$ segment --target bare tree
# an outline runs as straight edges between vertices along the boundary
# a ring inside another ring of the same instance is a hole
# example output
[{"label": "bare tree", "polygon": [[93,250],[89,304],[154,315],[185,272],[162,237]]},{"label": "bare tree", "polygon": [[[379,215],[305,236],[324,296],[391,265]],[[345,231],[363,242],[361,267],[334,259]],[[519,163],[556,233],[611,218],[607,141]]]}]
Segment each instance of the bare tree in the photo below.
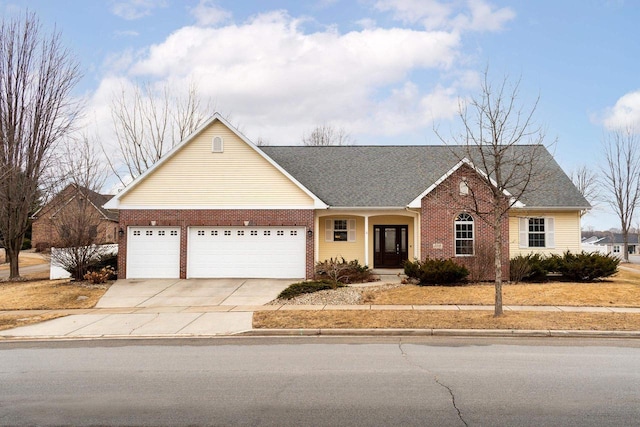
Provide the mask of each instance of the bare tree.
[{"label": "bare tree", "polygon": [[19,278],[18,258],[24,235],[28,226],[29,214],[37,200],[44,171],[50,166],[51,155],[57,142],[69,132],[80,110],[80,105],[70,96],[81,75],[78,63],[69,51],[62,45],[60,32],[54,31],[46,35],[42,30],[40,22],[34,13],[27,13],[21,17],[3,21],[0,27],[0,176],[4,177],[0,182],[0,232],[10,265],[10,278]]},{"label": "bare tree", "polygon": [[[488,225],[493,232],[493,263],[495,278],[495,306],[494,315],[503,315],[502,298],[503,256],[503,229],[508,220],[508,212],[521,198],[526,192],[533,190],[535,177],[542,167],[539,157],[544,151],[545,134],[542,128],[534,124],[533,116],[537,106],[537,98],[528,109],[519,104],[519,80],[511,83],[506,76],[496,86],[490,82],[487,69],[482,82],[480,95],[471,99],[466,103],[460,102],[458,115],[464,129],[460,134],[452,136],[453,140],[457,147],[451,147],[451,151],[460,160],[467,159],[478,172],[475,179],[465,183],[465,190],[471,197],[471,202],[462,206]],[[460,203],[460,197],[452,197],[449,203]],[[435,130],[438,136],[445,144],[449,142]]]},{"label": "bare tree", "polygon": [[302,137],[302,141],[305,146],[330,146],[353,145],[354,141],[350,134],[343,128],[336,128],[326,123],[315,128],[308,134],[304,134]]},{"label": "bare tree", "polygon": [[[600,187],[597,172],[589,167],[582,165],[570,173],[570,177],[575,186],[588,201],[592,205],[596,204],[600,197]],[[587,212],[584,210],[583,214]]]},{"label": "bare tree", "polygon": [[623,257],[625,262],[629,261],[628,252],[629,232],[636,209],[640,202],[640,140],[632,127],[628,126],[624,129],[611,131],[605,138],[603,144],[605,162],[601,169],[603,186],[606,191],[604,197],[619,218],[623,237]]},{"label": "bare tree", "polygon": [[123,184],[143,173],[175,145],[203,124],[213,108],[210,101],[204,104],[198,96],[197,86],[192,82],[186,93],[180,94],[165,85],[157,92],[149,83],[135,86],[129,93],[123,86],[119,94],[114,95],[111,104],[111,114],[116,137],[118,156],[114,158],[108,153],[110,149],[103,145],[110,167]]},{"label": "bare tree", "polygon": [[75,137],[65,146],[64,155],[61,159],[60,170],[66,184],[66,188],[59,192],[56,212],[51,214],[51,224],[58,238],[55,243],[57,247],[51,254],[51,259],[58,265],[69,271],[74,279],[81,280],[91,266],[110,250],[97,244],[99,225],[102,218],[99,204],[103,203],[103,197],[98,192],[105,183],[108,172],[107,167],[87,135],[83,133]]}]

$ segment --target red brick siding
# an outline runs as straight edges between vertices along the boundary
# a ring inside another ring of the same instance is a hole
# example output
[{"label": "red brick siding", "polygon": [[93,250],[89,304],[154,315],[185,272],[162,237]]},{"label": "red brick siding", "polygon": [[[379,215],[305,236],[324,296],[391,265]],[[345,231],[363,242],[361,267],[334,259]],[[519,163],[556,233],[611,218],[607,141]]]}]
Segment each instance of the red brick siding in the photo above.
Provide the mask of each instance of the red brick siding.
[{"label": "red brick siding", "polygon": [[[125,232],[119,240],[118,266],[120,277],[126,277],[126,245],[127,235],[126,231],[128,226],[150,226],[152,221],[156,221],[155,226],[179,226],[181,230],[180,253],[180,278],[186,278],[187,271],[187,247],[188,227],[195,226],[243,226],[245,221],[250,221],[251,226],[303,226],[314,233],[314,210],[287,210],[280,210],[120,210],[120,226]],[[306,272],[307,278],[313,278],[314,262],[314,237],[306,237]]]},{"label": "red brick siding", "polygon": [[[491,191],[473,169],[463,166],[451,176],[423,198],[421,210],[421,251],[422,257],[452,259],[470,268],[474,261],[473,257],[455,255],[455,218],[460,212],[467,211],[474,219],[474,247],[477,255],[482,248],[493,251],[493,228],[485,221],[471,210],[476,198],[481,211],[487,212],[489,208],[487,200],[491,200]],[[502,224],[502,265],[503,279],[509,280],[509,238],[508,215],[504,214]],[[475,197],[471,194],[464,196],[460,195],[459,185],[462,178],[466,178],[469,188],[473,190]],[[496,277],[492,265],[487,276],[481,279],[485,280],[492,280]],[[443,248],[434,248],[434,245],[441,245]]]}]

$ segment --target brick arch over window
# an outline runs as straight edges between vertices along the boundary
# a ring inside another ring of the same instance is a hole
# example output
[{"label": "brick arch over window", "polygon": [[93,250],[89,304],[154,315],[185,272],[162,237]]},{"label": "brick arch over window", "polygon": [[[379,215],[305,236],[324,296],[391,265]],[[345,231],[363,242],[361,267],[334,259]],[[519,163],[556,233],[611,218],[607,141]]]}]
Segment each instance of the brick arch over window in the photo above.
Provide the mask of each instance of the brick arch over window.
[{"label": "brick arch over window", "polygon": [[474,255],[474,219],[469,213],[463,212],[457,215],[454,222],[455,244],[455,256],[469,256]]}]

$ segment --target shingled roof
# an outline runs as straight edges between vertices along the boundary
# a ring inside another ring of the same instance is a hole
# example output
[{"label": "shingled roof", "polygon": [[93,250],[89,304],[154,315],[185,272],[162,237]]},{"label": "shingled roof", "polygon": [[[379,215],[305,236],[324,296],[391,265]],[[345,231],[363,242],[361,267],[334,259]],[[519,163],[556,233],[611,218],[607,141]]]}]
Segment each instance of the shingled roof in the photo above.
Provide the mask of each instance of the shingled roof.
[{"label": "shingled roof", "polygon": [[[334,207],[405,207],[460,162],[463,147],[441,146],[266,146],[260,148],[303,185],[327,204]],[[537,150],[541,167],[539,175],[535,177],[536,190],[523,195],[519,201],[531,208],[562,208],[581,209],[590,208],[589,204],[546,149],[540,146],[513,146],[514,150]],[[475,167],[479,167],[480,162],[474,162]]]}]

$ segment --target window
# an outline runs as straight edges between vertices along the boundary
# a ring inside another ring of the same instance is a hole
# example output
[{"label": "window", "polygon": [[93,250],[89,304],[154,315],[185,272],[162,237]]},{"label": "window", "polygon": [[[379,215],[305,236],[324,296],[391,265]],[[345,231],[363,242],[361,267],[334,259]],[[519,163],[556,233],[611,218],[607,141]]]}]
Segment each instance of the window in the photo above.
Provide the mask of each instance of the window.
[{"label": "window", "polygon": [[142,233],[138,230],[135,230],[133,233],[134,236],[140,236],[141,234]]},{"label": "window", "polygon": [[215,136],[213,139],[212,144],[212,152],[216,153],[220,153],[223,152],[223,138],[219,136]]},{"label": "window", "polygon": [[474,232],[473,228],[474,224],[473,218],[467,213],[460,213],[455,220],[455,255],[474,255]]},{"label": "window", "polygon": [[356,219],[336,219],[332,220],[328,219],[325,223],[325,240],[329,242],[356,242]]},{"label": "window", "polygon": [[173,231],[170,231],[170,235],[173,236],[177,236],[178,234],[179,233],[175,230],[171,230]]},{"label": "window", "polygon": [[158,230],[158,235],[161,236],[165,236],[165,231],[161,230],[159,232]]},{"label": "window", "polygon": [[253,236],[257,236],[258,234],[259,233],[255,230],[251,230],[253,231],[250,231],[250,235]]},{"label": "window", "polygon": [[528,218],[519,218],[519,234],[520,232],[519,245],[522,248],[555,248],[554,229],[554,218],[548,217],[532,217]]},{"label": "window", "polygon": [[295,230],[291,230],[290,233],[291,236],[297,236],[297,231]]},{"label": "window", "polygon": [[198,236],[204,236],[205,234],[204,230],[198,230],[197,233]]},{"label": "window", "polygon": [[218,231],[217,230],[213,230],[212,232],[211,230],[211,234],[212,236],[216,236],[218,235]]},{"label": "window", "polygon": [[614,245],[613,248],[613,253],[620,253],[620,246],[618,245]]},{"label": "window", "polygon": [[459,194],[462,195],[468,195],[469,193],[469,188],[465,178],[460,182],[459,187]]},{"label": "window", "polygon": [[284,235],[284,231],[280,230],[277,231],[277,236],[282,236]]},{"label": "window", "polygon": [[147,230],[145,234],[148,236],[149,236],[153,235],[153,231],[149,230]]},{"label": "window", "polygon": [[237,233],[238,236],[244,236],[244,231],[240,230],[238,230]]},{"label": "window", "polygon": [[231,231],[229,230],[225,230],[224,233],[225,236],[229,236],[231,235]]}]

